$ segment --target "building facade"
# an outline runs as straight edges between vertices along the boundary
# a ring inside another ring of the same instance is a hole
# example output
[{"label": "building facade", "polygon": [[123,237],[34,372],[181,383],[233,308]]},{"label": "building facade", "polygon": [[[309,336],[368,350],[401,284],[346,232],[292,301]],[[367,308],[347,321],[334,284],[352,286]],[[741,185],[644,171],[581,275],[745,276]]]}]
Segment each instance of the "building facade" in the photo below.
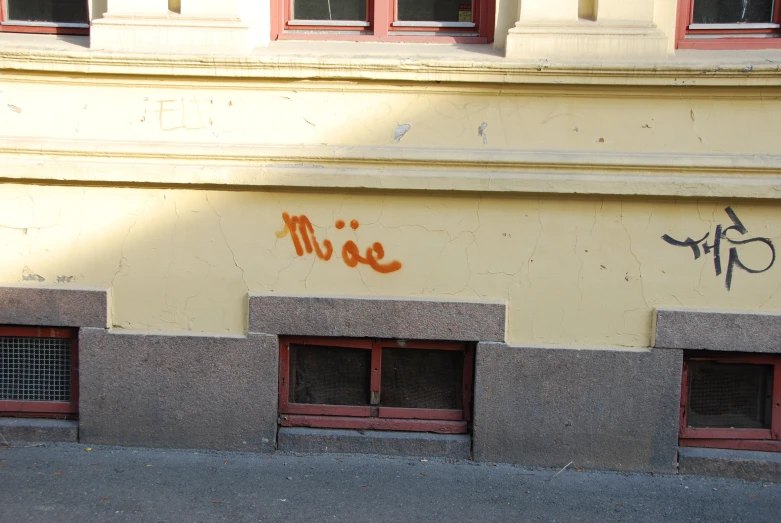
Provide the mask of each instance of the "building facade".
[{"label": "building facade", "polygon": [[[44,417],[67,418],[57,434],[87,443],[264,451],[291,449],[435,454],[538,466],[673,472],[690,449],[779,450],[781,427],[781,269],[775,265],[775,242],[781,234],[781,103],[780,7],[772,2],[685,0],[492,0],[418,2],[135,0],[53,2],[31,14],[16,0],[5,1],[0,36],[0,321],[4,352],[1,405],[8,433],[44,438]],[[66,340],[59,385],[28,379],[51,339]]]}]

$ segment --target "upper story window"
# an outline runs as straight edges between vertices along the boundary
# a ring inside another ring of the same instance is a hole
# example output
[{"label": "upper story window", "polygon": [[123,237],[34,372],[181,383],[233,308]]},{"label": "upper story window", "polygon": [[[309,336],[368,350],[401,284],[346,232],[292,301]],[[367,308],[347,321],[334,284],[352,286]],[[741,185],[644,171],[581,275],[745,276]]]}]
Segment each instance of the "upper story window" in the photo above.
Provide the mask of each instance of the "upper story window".
[{"label": "upper story window", "polygon": [[679,0],[677,48],[722,49],[748,49],[781,48],[781,0]]},{"label": "upper story window", "polygon": [[272,0],[272,39],[291,39],[401,41],[410,42],[475,43],[487,43],[493,41],[494,21],[494,0]]},{"label": "upper story window", "polygon": [[0,31],[11,32],[62,34],[89,34],[89,18],[87,0],[0,0]]}]

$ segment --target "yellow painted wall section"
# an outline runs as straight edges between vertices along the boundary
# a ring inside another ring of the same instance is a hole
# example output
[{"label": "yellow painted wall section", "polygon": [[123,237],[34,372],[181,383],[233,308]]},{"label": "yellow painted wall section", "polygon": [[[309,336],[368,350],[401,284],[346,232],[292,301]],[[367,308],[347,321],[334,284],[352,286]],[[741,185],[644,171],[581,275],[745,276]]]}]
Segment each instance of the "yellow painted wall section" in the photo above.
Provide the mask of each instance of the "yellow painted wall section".
[{"label": "yellow painted wall section", "polygon": [[[110,287],[113,292],[113,324],[121,329],[239,333],[246,329],[246,292],[269,292],[312,295],[389,296],[509,301],[508,341],[515,344],[644,347],[650,343],[652,308],[677,306],[781,311],[781,269],[776,263],[762,273],[751,273],[734,263],[730,291],[725,285],[732,248],[745,268],[758,271],[772,264],[771,242],[777,243],[781,233],[781,208],[736,201],[661,201],[414,195],[272,193],[186,190],[4,185],[0,187],[0,284]],[[301,235],[302,255],[297,254],[291,233],[285,230],[283,214],[309,220],[323,256],[308,252]],[[718,224],[727,232],[720,249],[722,272],[716,276],[712,246]],[[674,246],[662,239],[665,234],[679,241],[702,239],[708,232],[710,237],[698,244],[699,260],[690,246]],[[380,273],[372,264],[394,270]],[[328,239],[334,252],[326,259]]]},{"label": "yellow painted wall section", "polygon": [[241,87],[234,84],[156,86],[139,81],[132,86],[110,86],[85,82],[65,83],[27,78],[6,82],[0,94],[0,133],[6,137],[128,141],[146,144],[277,144],[421,147],[467,149],[575,151],[584,152],[709,153],[778,154],[777,136],[781,135],[781,89],[716,89],[634,88],[530,86],[506,87],[407,85],[309,81],[254,83]]}]

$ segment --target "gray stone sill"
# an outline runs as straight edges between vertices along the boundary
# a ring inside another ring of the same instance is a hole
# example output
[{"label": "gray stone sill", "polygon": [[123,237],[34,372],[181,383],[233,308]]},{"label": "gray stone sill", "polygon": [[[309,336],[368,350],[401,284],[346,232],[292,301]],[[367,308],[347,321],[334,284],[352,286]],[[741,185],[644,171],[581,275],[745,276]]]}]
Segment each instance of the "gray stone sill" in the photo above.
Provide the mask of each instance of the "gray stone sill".
[{"label": "gray stone sill", "polygon": [[6,442],[78,442],[79,421],[74,420],[59,420],[35,418],[0,418],[0,433]]},{"label": "gray stone sill", "polygon": [[588,61],[512,60],[504,58],[502,50],[489,45],[413,44],[402,43],[278,41],[256,49],[248,56],[213,54],[161,54],[130,52],[110,52],[89,48],[89,37],[16,34],[0,34],[0,67],[5,69],[90,74],[123,74],[214,77],[223,78],[336,79],[471,83],[589,85],[703,86],[781,86],[781,50],[719,51],[680,51],[666,59],[653,61]]},{"label": "gray stone sill", "polygon": [[298,427],[282,427],[278,434],[278,450],[286,452],[357,454],[366,454],[429,457],[446,457],[456,459],[468,459],[471,455],[471,436],[467,434],[439,434],[408,432],[368,431],[329,429],[317,429]]},{"label": "gray stone sill", "polygon": [[750,481],[760,481],[781,482],[781,453],[687,447],[680,447],[679,452],[679,474],[741,478]]}]

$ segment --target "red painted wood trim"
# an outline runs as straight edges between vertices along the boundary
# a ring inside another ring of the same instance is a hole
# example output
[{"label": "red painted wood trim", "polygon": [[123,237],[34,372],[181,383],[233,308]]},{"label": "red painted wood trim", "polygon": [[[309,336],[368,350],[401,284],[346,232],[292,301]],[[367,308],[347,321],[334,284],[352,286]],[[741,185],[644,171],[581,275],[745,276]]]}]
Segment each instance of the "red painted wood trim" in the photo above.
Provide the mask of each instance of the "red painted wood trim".
[{"label": "red painted wood trim", "polygon": [[464,351],[467,343],[459,342],[441,342],[421,340],[378,340],[378,344],[383,348],[421,349],[430,350],[441,350]]},{"label": "red painted wood trim", "polygon": [[684,438],[715,439],[720,439],[724,440],[729,439],[758,440],[767,440],[771,439],[771,429],[733,429],[711,428],[697,428],[683,427],[681,435]]},{"label": "red painted wood trim", "polygon": [[384,407],[380,407],[379,412],[379,418],[386,418],[412,419],[429,420],[439,420],[464,421],[464,414],[462,410],[428,409],[398,408]]},{"label": "red painted wood trim", "polygon": [[306,34],[284,33],[278,35],[277,40],[296,40],[319,41],[368,41],[410,43],[466,44],[485,44],[489,42],[485,37],[462,37],[440,36],[402,36],[390,35],[380,38],[375,35],[363,35],[329,34],[325,33],[319,34]]},{"label": "red painted wood trim", "polygon": [[289,380],[289,362],[290,358],[289,343],[287,340],[280,340],[280,351],[279,374],[278,384],[279,390],[279,408],[280,412],[286,412],[288,407],[289,397],[289,389],[290,385]]},{"label": "red painted wood trim", "polygon": [[320,337],[305,337],[285,336],[284,339],[288,344],[303,345],[316,345],[328,347],[337,347],[346,348],[365,349],[372,350],[373,344],[371,339],[358,338]]},{"label": "red painted wood trim", "polygon": [[679,418],[679,437],[683,437],[684,431],[688,424],[687,419],[688,389],[688,364],[684,360],[682,368],[682,377]]},{"label": "red painted wood trim", "polygon": [[679,446],[690,447],[719,448],[724,449],[749,450],[771,452],[781,452],[781,441],[766,440],[766,441],[747,440],[693,439],[679,439]]},{"label": "red painted wood trim", "polygon": [[373,404],[379,404],[381,391],[382,354],[382,346],[378,343],[373,344],[371,360],[371,366],[370,389],[372,396],[376,398],[376,401],[372,401]]},{"label": "red painted wood trim", "polygon": [[348,406],[328,405],[310,404],[288,403],[285,407],[284,411],[280,408],[281,413],[304,415],[344,416],[357,417],[367,417],[371,416],[371,408],[368,406]]},{"label": "red painted wood trim", "polygon": [[467,433],[467,423],[455,421],[432,421],[409,419],[370,418],[361,418],[314,416],[281,415],[280,420],[280,425],[290,427],[305,427],[343,429],[403,431],[420,432],[430,432],[448,434]]},{"label": "red painted wood trim", "polygon": [[473,394],[474,371],[475,353],[475,349],[474,345],[470,345],[465,349],[463,364],[463,378],[462,385],[463,389],[462,393],[463,417],[467,421],[471,420],[472,409],[471,405]]},{"label": "red painted wood trim", "polygon": [[46,338],[56,338],[60,339],[67,338],[77,339],[77,329],[68,328],[46,327],[9,326],[0,326],[0,336],[15,337]]},{"label": "red painted wood trim", "polygon": [[695,40],[691,39],[679,42],[677,48],[682,49],[717,50],[748,50],[771,49],[777,49],[781,48],[781,38],[726,38],[720,39]]},{"label": "red painted wood trim", "polygon": [[0,415],[23,415],[27,413],[75,413],[79,411],[77,409],[72,402],[56,402],[34,401],[14,401],[6,400],[0,402]]},{"label": "red painted wood trim", "polygon": [[781,440],[781,362],[774,367],[774,370],[771,412],[771,425],[772,439]]}]

